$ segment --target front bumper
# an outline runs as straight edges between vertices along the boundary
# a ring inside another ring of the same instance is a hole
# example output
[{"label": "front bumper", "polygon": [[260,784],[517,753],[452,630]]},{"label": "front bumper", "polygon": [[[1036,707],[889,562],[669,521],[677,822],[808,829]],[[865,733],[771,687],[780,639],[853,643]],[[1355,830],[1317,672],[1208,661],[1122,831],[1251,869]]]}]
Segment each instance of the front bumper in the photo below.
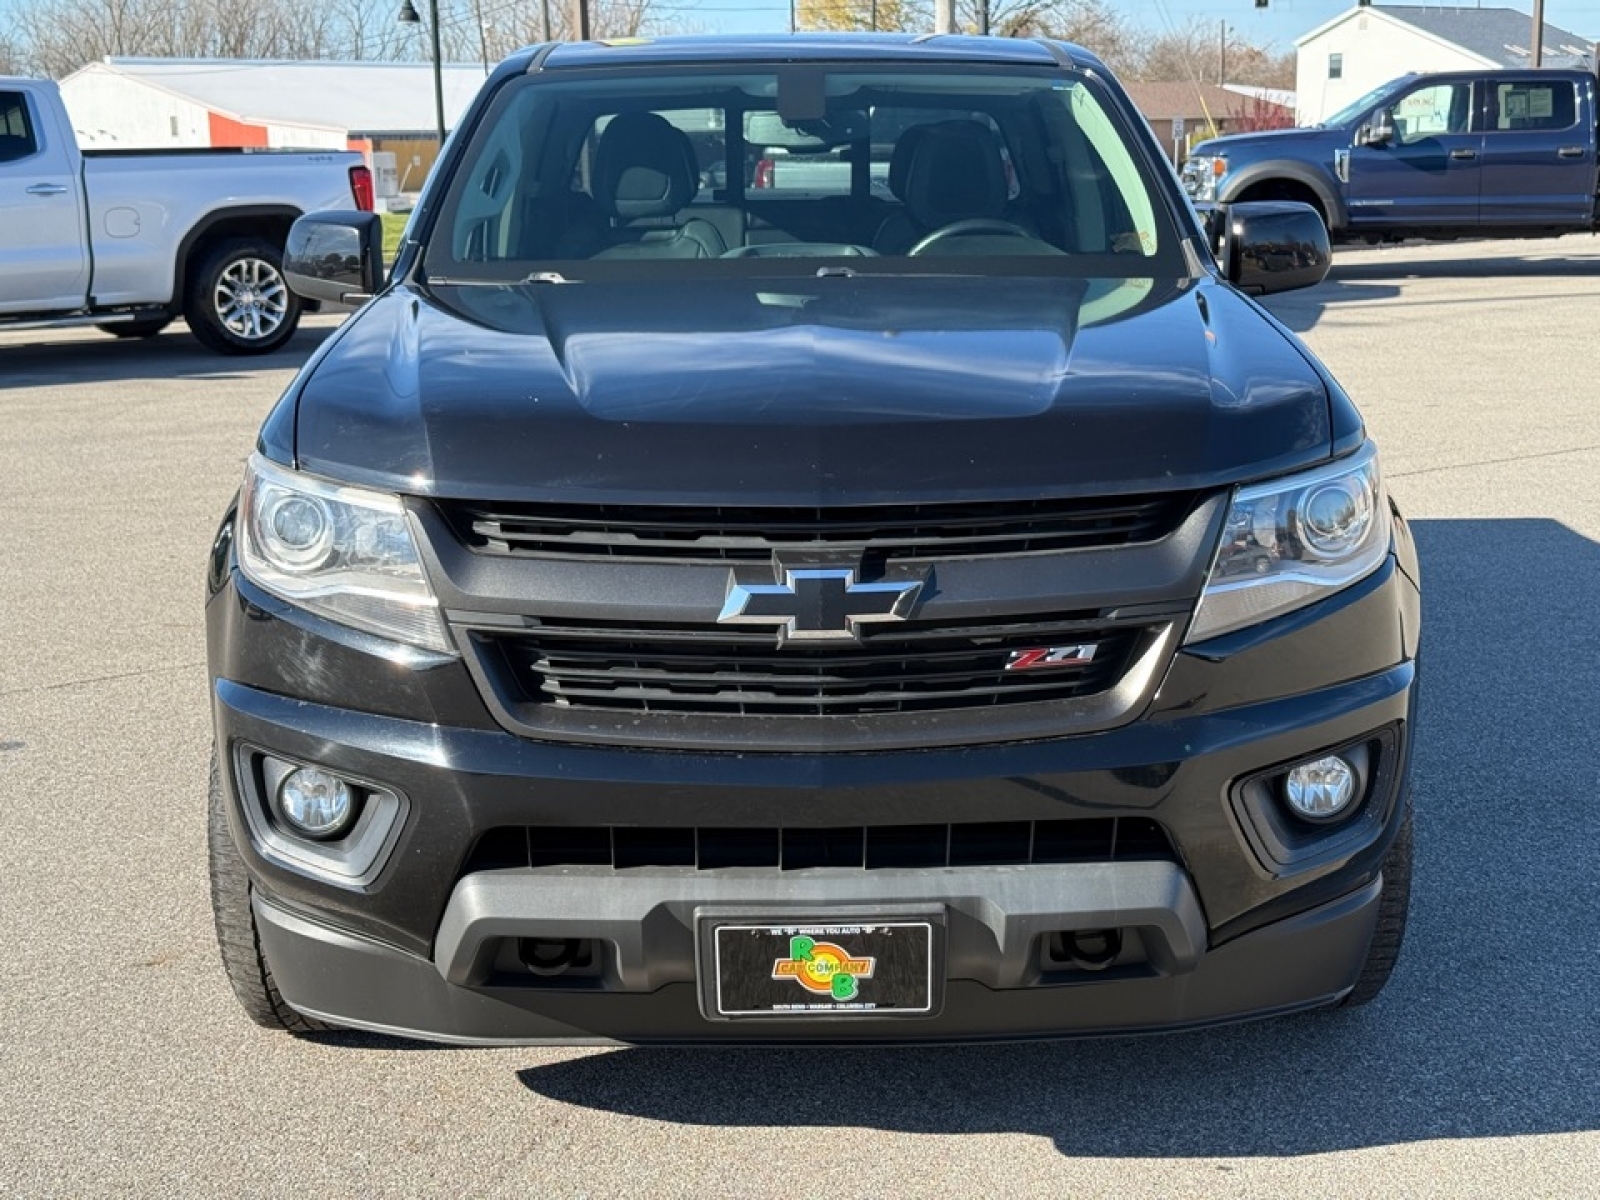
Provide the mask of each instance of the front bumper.
[{"label": "front bumper", "polygon": [[[372,878],[336,884],[269,854],[243,813],[252,800],[246,771],[224,771],[233,835],[253,882],[261,942],[285,1000],[297,1010],[340,1024],[454,1042],[739,1042],[958,1040],[1164,1029],[1265,1015],[1334,1002],[1355,984],[1373,931],[1383,857],[1405,813],[1418,609],[1414,559],[1402,524],[1395,559],[1369,579],[1320,605],[1179,654],[1144,718],[1088,737],[874,754],[739,754],[573,745],[518,738],[498,726],[460,662],[386,658],[375,643],[262,597],[233,575],[222,581],[209,612],[218,749],[232,765],[256,749],[372,781],[402,798],[405,818]],[[910,906],[945,916],[943,1007],[927,1019],[738,1023],[706,1019],[696,978],[695,916],[707,908],[802,916]],[[1034,862],[913,870],[574,866],[484,859],[480,848],[501,829],[708,827],[819,829],[1129,820],[1163,829],[1171,853],[1095,862]],[[1358,817],[1286,861],[1273,860],[1252,831],[1240,788],[1263,770],[1367,739],[1383,753]],[[1143,951],[1134,966],[1099,977],[1060,971],[1045,952],[1052,932],[1101,928],[1133,930]],[[603,948],[597,973],[569,981],[509,976],[494,965],[519,938],[589,939]],[[337,703],[358,694],[366,712]]]},{"label": "front bumper", "polygon": [[[1335,1002],[1353,987],[1377,918],[1381,878],[1331,903],[1268,926],[1205,953],[1193,941],[1181,945],[1195,957],[1170,971],[1108,982],[1000,987],[991,980],[956,976],[946,982],[941,1011],[923,1020],[853,1018],[822,1023],[775,1020],[738,1024],[707,1021],[693,979],[693,935],[680,918],[685,903],[661,902],[653,891],[658,880],[638,880],[601,913],[565,899],[559,880],[493,879],[487,888],[462,885],[450,903],[438,962],[306,919],[259,896],[254,905],[262,944],[283,997],[297,1010],[332,1023],[398,1035],[465,1044],[586,1043],[746,1043],[968,1041],[1173,1029],[1290,1012]],[[1029,942],[1030,928],[1075,928],[1148,919],[1203,935],[1193,894],[1179,873],[1125,880],[1103,871],[1100,879],[1034,878],[1011,888],[998,879],[887,881],[889,895],[936,897],[951,907],[951,970],[983,975]],[[682,976],[645,991],[611,993],[478,984],[451,978],[472,956],[473,939],[495,928],[610,928],[660,937],[649,956],[660,973]],[[1007,910],[1006,902],[1045,889],[1053,892],[1049,912]],[[800,890],[837,905],[834,881],[817,877]],[[762,897],[756,910],[771,913],[771,898]]]}]

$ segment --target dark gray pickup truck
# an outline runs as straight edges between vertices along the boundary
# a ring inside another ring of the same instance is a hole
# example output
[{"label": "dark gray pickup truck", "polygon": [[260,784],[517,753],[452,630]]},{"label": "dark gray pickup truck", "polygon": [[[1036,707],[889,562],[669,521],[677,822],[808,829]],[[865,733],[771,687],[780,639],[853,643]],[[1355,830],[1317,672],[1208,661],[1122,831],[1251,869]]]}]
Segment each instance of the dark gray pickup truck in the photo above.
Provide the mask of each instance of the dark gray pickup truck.
[{"label": "dark gray pickup truck", "polygon": [[[1371,1000],[1391,974],[1405,925],[1411,858],[1408,790],[1419,617],[1416,557],[1356,408],[1324,368],[1247,295],[1316,283],[1329,269],[1326,231],[1304,205],[1240,205],[1229,211],[1221,262],[1129,100],[1091,54],[1053,42],[865,35],[538,46],[500,66],[452,138],[385,282],[370,214],[307,215],[292,231],[285,272],[307,297],[366,302],[315,354],[267,420],[214,548],[207,615],[216,754],[210,796],[211,874],[223,963],[248,1014],[277,1030],[354,1027],[456,1042],[870,1042],[1004,1038],[1161,1029]],[[757,161],[778,145],[852,163],[848,186],[788,191],[710,164]],[[893,131],[886,189],[874,182],[874,149]]]}]

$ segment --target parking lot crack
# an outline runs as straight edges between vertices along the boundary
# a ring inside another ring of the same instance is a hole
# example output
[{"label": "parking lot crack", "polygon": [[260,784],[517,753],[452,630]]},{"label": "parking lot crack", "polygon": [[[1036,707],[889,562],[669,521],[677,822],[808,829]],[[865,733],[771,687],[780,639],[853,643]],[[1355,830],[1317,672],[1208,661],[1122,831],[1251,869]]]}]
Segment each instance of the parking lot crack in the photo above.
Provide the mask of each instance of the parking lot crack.
[{"label": "parking lot crack", "polygon": [[18,696],[67,689],[76,687],[192,670],[205,667],[203,660],[183,663],[46,684],[32,685],[19,688],[0,690],[0,697]]},{"label": "parking lot crack", "polygon": [[1406,478],[1436,473],[1470,469],[1479,467],[1532,461],[1592,452],[1600,449],[1600,445],[1587,445],[1521,455],[1508,456],[1426,467],[1406,471],[1388,472],[1388,477],[1392,479]]}]

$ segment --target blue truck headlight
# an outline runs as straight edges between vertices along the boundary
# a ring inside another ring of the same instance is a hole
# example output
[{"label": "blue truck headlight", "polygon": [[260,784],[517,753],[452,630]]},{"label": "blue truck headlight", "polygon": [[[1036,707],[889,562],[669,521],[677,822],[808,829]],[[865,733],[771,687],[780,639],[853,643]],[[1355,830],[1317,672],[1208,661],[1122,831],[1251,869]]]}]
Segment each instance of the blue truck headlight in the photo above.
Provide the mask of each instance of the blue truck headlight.
[{"label": "blue truck headlight", "polygon": [[1199,202],[1215,202],[1221,180],[1227,171],[1228,163],[1224,156],[1197,154],[1190,157],[1185,164],[1182,177],[1185,188],[1192,200]]}]

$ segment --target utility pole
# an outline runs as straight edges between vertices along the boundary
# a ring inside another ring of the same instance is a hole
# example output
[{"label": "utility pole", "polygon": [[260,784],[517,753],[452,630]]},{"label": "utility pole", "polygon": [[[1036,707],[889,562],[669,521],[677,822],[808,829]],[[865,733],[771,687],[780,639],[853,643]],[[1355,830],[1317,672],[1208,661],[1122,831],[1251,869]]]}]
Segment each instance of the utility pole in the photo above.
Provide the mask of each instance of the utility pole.
[{"label": "utility pole", "polygon": [[483,70],[486,76],[490,73],[487,40],[487,32],[482,13],[481,0],[474,0],[474,8],[480,39],[480,46]]},{"label": "utility pole", "polygon": [[1222,21],[1220,29],[1218,86],[1226,86],[1227,57],[1227,39],[1228,29],[1226,21]]},{"label": "utility pole", "polygon": [[592,39],[591,17],[589,0],[572,0],[572,36],[575,41],[588,41]]},{"label": "utility pole", "polygon": [[[429,0],[428,6],[429,10],[432,56],[432,64],[437,130],[441,148],[445,140],[446,132],[443,93],[438,0]],[[421,17],[411,0],[405,0],[397,19],[400,24],[420,24]]]},{"label": "utility pole", "polygon": [[541,0],[541,40],[548,44],[552,39],[552,28],[550,0]]},{"label": "utility pole", "polygon": [[935,34],[953,34],[955,30],[954,0],[936,0],[935,13]]},{"label": "utility pole", "polygon": [[430,19],[436,116],[441,149],[447,136],[445,123],[442,78],[442,60],[440,34],[439,13],[437,0],[430,0]]},{"label": "utility pole", "polygon": [[1533,0],[1531,62],[1534,69],[1542,67],[1542,44],[1544,20],[1544,0]]}]

